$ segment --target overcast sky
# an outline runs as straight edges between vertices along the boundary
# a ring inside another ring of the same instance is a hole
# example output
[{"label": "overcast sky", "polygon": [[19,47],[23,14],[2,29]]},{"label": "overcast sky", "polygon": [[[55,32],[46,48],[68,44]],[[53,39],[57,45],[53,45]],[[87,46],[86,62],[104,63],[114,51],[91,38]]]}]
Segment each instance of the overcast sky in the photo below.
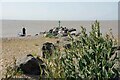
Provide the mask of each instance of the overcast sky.
[{"label": "overcast sky", "polygon": [[120,1],[120,0],[0,0],[3,2],[116,2]]},{"label": "overcast sky", "polygon": [[[97,20],[117,20],[118,18],[118,2],[9,2],[8,0],[4,0],[4,2],[2,2],[2,19],[6,19],[21,20]],[[17,1],[19,1],[20,0],[15,0]]]}]

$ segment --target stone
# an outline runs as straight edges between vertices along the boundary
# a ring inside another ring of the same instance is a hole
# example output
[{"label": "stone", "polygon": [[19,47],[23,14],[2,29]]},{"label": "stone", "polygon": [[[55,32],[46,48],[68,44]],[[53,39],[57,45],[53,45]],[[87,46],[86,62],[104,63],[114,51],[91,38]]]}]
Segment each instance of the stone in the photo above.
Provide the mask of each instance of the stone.
[{"label": "stone", "polygon": [[[36,58],[30,54],[20,60],[18,60],[16,64],[17,64],[18,70],[20,70],[24,73],[22,74],[35,75],[40,75],[41,73],[40,67],[42,70],[46,69],[45,68],[45,65],[43,61],[39,58],[38,57]],[[45,71],[41,71],[43,72]]]},{"label": "stone", "polygon": [[43,44],[42,49],[43,54],[43,58],[47,57],[46,54],[49,54],[51,56],[54,50],[56,49],[54,44],[49,42],[47,42]]}]

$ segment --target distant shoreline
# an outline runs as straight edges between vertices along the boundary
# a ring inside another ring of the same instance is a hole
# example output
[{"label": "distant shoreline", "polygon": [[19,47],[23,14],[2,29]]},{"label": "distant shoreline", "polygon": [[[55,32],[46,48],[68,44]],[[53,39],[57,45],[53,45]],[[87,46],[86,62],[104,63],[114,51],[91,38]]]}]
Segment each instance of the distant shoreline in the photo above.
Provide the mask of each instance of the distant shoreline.
[{"label": "distant shoreline", "polygon": [[[0,21],[10,20],[15,21],[60,21],[58,20],[23,20],[11,19],[0,19]],[[62,21],[96,21],[94,20],[59,20]],[[95,19],[98,21],[119,21],[117,20],[99,20]]]},{"label": "distant shoreline", "polygon": [[26,36],[22,37],[18,36],[14,37],[4,37],[0,38],[0,39],[4,40],[9,39],[35,39],[41,37],[43,37],[43,35],[39,35],[35,36]]},{"label": "distant shoreline", "polygon": [[[58,20],[2,20],[2,36],[5,37],[18,37],[18,33],[21,32],[22,27],[25,27],[27,31],[27,34],[32,36],[36,36],[35,35],[40,33],[41,32],[49,31],[51,29],[55,27],[58,27]],[[77,32],[81,31],[80,30],[80,26],[81,26],[85,27],[88,33],[89,33],[90,29],[91,31],[91,26],[94,22],[96,20],[89,20],[91,21],[87,20],[61,20],[61,26],[69,28],[73,28],[77,29]],[[112,31],[115,36],[118,34],[118,20],[98,20],[99,23],[100,21],[101,29],[102,33],[105,33],[109,31],[109,28],[111,28],[114,30]]]}]

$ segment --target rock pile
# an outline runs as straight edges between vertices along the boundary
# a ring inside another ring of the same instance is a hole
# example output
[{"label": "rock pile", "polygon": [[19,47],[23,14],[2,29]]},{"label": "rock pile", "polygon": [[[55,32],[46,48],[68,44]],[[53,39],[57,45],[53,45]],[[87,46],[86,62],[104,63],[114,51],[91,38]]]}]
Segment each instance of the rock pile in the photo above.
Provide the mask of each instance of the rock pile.
[{"label": "rock pile", "polygon": [[65,27],[56,27],[54,28],[49,30],[48,33],[45,34],[48,35],[50,34],[54,36],[62,36],[60,37],[68,36],[68,33],[72,35],[76,35],[76,29],[73,28],[69,29]]}]

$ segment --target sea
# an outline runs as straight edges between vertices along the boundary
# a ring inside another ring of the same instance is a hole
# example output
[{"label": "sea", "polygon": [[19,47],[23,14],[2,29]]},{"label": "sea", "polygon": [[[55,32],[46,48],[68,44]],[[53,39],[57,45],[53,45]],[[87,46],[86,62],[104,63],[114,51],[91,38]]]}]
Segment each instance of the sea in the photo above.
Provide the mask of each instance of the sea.
[{"label": "sea", "polygon": [[[25,27],[26,29],[27,35],[36,36],[34,35],[41,33],[39,32],[43,32],[47,31],[46,32],[55,27],[58,27],[59,25],[58,21],[54,20],[49,20],[51,21],[47,20],[0,20],[2,21],[2,25],[0,25],[2,29],[2,37],[18,37],[18,34],[22,32],[22,28]],[[88,35],[91,30],[91,25],[96,21],[90,21],[84,20],[74,21],[70,20],[66,21],[62,20],[64,21],[60,21],[60,26],[70,28],[68,29],[73,28],[77,29],[77,33],[81,32],[81,26],[85,27],[86,29],[86,33],[87,31]],[[109,31],[111,28],[112,30],[112,32],[115,37],[119,36],[118,35],[118,21],[116,20],[101,20],[97,22],[100,22],[100,29],[102,34],[104,35],[110,32]]]}]

